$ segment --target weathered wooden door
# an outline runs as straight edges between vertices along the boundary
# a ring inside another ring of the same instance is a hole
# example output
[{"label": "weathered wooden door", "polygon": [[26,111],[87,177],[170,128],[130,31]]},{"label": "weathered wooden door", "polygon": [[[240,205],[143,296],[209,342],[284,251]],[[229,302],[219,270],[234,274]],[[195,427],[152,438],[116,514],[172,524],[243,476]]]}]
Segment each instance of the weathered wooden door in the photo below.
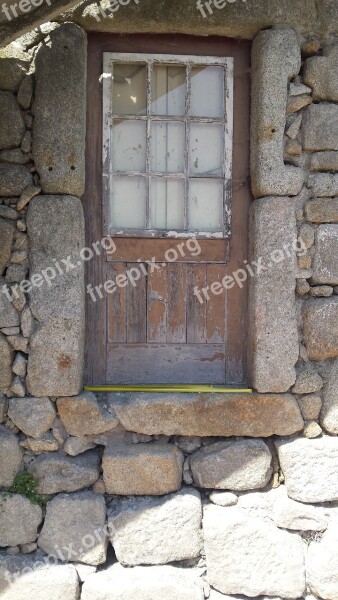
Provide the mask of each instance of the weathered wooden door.
[{"label": "weathered wooden door", "polygon": [[[167,45],[162,37],[151,41],[151,54],[144,53],[148,48],[138,36],[122,41],[106,36],[91,36],[89,48],[89,132],[88,161],[92,159],[85,201],[89,241],[111,235],[117,250],[104,253],[88,265],[88,280],[92,285],[106,283],[103,297],[94,303],[88,297],[87,322],[88,330],[86,384],[181,383],[246,384],[246,283],[229,285],[233,272],[242,266],[247,254],[248,170],[248,119],[247,76],[248,58],[247,45],[243,52],[233,44],[201,43],[181,37]],[[92,154],[100,140],[98,128],[103,132],[103,168]],[[233,90],[235,95],[234,138],[232,134],[233,115]],[[236,101],[243,101],[236,115]]]}]

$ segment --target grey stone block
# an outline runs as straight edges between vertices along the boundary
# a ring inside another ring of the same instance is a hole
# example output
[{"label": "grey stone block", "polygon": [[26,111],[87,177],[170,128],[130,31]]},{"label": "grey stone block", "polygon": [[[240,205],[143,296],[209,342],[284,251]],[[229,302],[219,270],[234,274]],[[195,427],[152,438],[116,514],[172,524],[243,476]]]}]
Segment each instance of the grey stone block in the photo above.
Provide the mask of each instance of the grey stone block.
[{"label": "grey stone block", "polygon": [[338,435],[338,359],[333,362],[328,382],[324,388],[322,409],[320,415],[320,422],[323,427],[329,434]]},{"label": "grey stone block", "polygon": [[10,418],[13,422],[21,431],[27,435],[35,438],[39,438],[51,428],[56,416],[56,412],[53,403],[47,398],[36,398],[27,397],[23,398],[10,398],[8,414]]},{"label": "grey stone block", "polygon": [[89,392],[85,392],[77,397],[61,398],[57,399],[57,405],[60,418],[68,433],[73,436],[84,436],[101,434],[116,428],[119,423],[116,417],[103,408],[102,404],[98,402],[94,394]]},{"label": "grey stone block", "polygon": [[[66,561],[77,562],[93,565],[97,565],[106,562],[107,534],[104,527],[106,519],[106,507],[104,498],[91,492],[81,492],[73,494],[61,494],[57,496],[47,504],[46,516],[38,542],[39,547],[47,553],[58,556],[60,551]],[[72,549],[71,556],[67,551],[67,547]]]},{"label": "grey stone block", "polygon": [[12,349],[8,343],[6,337],[0,332],[0,389],[6,390],[11,385],[12,379],[12,364],[14,356]]},{"label": "grey stone block", "polygon": [[338,101],[338,44],[334,43],[325,46],[323,50],[323,56],[317,56],[309,58],[305,61],[304,74],[304,82],[313,88],[313,99],[316,101],[322,101],[324,100],[336,102]]},{"label": "grey stone block", "polygon": [[301,54],[297,36],[293,30],[288,28],[267,30],[260,32],[253,43],[252,54],[252,74],[253,78],[252,93],[251,140],[251,173],[252,189],[255,197],[260,197],[272,195],[283,196],[297,195],[301,190],[304,180],[304,173],[301,168],[284,165],[284,135],[286,120],[288,85],[289,79],[298,74],[301,64]]},{"label": "grey stone block", "polygon": [[305,209],[307,218],[310,222],[317,223],[338,223],[338,198],[320,198],[307,202]]},{"label": "grey stone block", "polygon": [[0,164],[0,196],[9,197],[20,196],[23,190],[27,187],[33,184],[32,176],[26,167],[22,165],[18,165]]},{"label": "grey stone block", "polygon": [[21,143],[26,130],[24,120],[17,100],[13,93],[10,92],[0,91],[0,149],[2,150],[20,146]]},{"label": "grey stone block", "polygon": [[335,297],[327,299],[312,299],[304,302],[303,315],[303,330],[304,342],[308,353],[309,359],[318,361],[336,357],[338,356],[338,298]]},{"label": "grey stone block", "polygon": [[250,230],[251,244],[251,261],[263,265],[250,280],[249,303],[249,341],[252,384],[257,391],[263,393],[271,392],[275,393],[286,392],[294,383],[296,378],[295,365],[298,359],[299,349],[295,299],[296,271],[296,257],[297,237],[294,204],[290,198],[270,198],[257,199],[252,205]]},{"label": "grey stone block", "polygon": [[36,167],[41,179],[41,186],[44,193],[55,194],[69,194],[81,197],[84,191],[85,177],[86,96],[86,75],[87,67],[86,34],[81,28],[71,22],[62,25],[51,33],[49,43],[40,45],[36,59],[36,86],[33,110],[35,117],[33,127],[33,151]]},{"label": "grey stone block", "polygon": [[114,503],[108,516],[108,522],[111,539],[118,561],[126,565],[163,564],[198,557],[202,549],[201,528],[202,509],[200,496],[197,490],[186,488],[179,492],[159,499],[143,498],[128,499]]},{"label": "grey stone block", "polygon": [[33,504],[30,500],[19,494],[0,494],[0,547],[16,546],[36,541],[38,535],[37,531],[42,519],[42,509],[37,504]]},{"label": "grey stone block", "polygon": [[[28,364],[27,386],[30,394],[37,397],[54,396],[76,396],[82,389],[82,379],[84,339],[84,266],[79,254],[84,245],[84,222],[81,202],[77,198],[68,196],[37,196],[30,201],[27,217],[27,225],[30,242],[30,255],[31,263],[30,278],[40,275],[43,284],[32,287],[30,308],[33,316],[39,324],[31,339],[31,348]],[[50,275],[54,271],[55,276],[49,282],[43,279],[41,272],[47,269]],[[67,261],[68,256],[74,268],[68,269],[62,261]],[[57,269],[56,262],[61,266],[62,274]]]},{"label": "grey stone block", "polygon": [[6,488],[12,485],[15,476],[20,469],[22,462],[22,454],[17,437],[12,432],[2,425],[0,425],[0,488]]},{"label": "grey stone block", "polygon": [[97,451],[89,451],[74,458],[59,454],[51,454],[47,453],[40,456],[32,463],[31,468],[36,474],[39,481],[38,491],[42,494],[56,494],[60,492],[72,492],[86,488],[94,484],[99,477],[100,471],[100,459]]},{"label": "grey stone block", "polygon": [[314,257],[313,270],[313,275],[312,279],[315,284],[327,284],[335,286],[338,285],[338,225],[329,224],[327,225],[319,225],[316,236],[316,252]]},{"label": "grey stone block", "polygon": [[303,119],[303,145],[305,150],[310,151],[325,151],[338,150],[338,105],[330,103],[321,103],[319,104],[313,104],[306,109]]},{"label": "grey stone block", "polygon": [[190,456],[190,465],[194,481],[197,486],[202,488],[221,489],[236,491],[243,491],[264,488],[268,483],[272,475],[272,457],[269,449],[262,440],[240,440],[225,442],[221,441],[204,447]]}]

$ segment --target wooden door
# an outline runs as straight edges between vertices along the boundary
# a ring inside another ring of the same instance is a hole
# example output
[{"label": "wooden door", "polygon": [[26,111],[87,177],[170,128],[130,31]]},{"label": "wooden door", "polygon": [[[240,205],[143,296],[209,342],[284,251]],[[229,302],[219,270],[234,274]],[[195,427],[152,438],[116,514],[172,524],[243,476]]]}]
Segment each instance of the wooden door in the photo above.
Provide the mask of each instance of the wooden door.
[{"label": "wooden door", "polygon": [[85,383],[89,385],[110,384],[197,383],[246,385],[246,326],[247,282],[224,289],[221,282],[242,266],[247,257],[247,220],[250,197],[248,177],[249,101],[249,45],[216,39],[194,39],[183,36],[131,36],[124,38],[107,35],[91,34],[89,40],[87,187],[84,202],[88,244],[107,236],[105,191],[102,187],[101,145],[102,127],[102,73],[104,52],[140,52],[194,54],[204,56],[230,56],[234,58],[235,72],[234,98],[235,102],[232,193],[232,233],[222,239],[207,239],[200,235],[194,240],[195,231],[189,236],[168,239],[165,234],[156,235],[138,231],[132,236],[111,233],[117,252],[98,255],[88,264],[87,279],[93,286],[109,281],[121,283],[112,294],[105,294],[102,301],[93,303],[87,298],[87,334]]}]

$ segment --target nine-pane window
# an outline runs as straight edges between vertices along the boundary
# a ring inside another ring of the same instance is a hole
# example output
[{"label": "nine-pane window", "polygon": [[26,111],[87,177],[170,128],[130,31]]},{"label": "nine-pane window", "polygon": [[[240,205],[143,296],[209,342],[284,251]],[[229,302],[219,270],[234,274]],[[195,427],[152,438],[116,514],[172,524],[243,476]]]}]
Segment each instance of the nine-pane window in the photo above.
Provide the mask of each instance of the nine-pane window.
[{"label": "nine-pane window", "polygon": [[233,95],[233,58],[104,53],[103,97],[104,122],[103,141],[103,192],[107,215],[107,234],[155,237],[170,236],[230,237],[231,196]]}]

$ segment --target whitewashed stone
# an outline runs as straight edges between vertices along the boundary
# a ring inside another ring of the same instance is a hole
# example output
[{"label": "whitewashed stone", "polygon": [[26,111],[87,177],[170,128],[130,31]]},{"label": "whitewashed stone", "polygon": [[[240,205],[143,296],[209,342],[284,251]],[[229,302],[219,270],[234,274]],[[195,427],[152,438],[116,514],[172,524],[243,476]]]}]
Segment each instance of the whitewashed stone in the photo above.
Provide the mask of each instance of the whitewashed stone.
[{"label": "whitewashed stone", "polygon": [[[304,179],[304,171],[300,168],[284,165],[283,154],[283,142],[286,119],[286,113],[288,85],[289,80],[299,72],[301,64],[301,54],[299,44],[295,32],[289,28],[273,29],[261,31],[254,40],[252,51],[252,107],[251,130],[251,169],[252,189],[255,197],[274,196],[289,196],[296,195],[300,192]],[[270,96],[273,89],[273,102]]]},{"label": "whitewashed stone", "polygon": [[313,90],[313,99],[316,101],[329,101],[338,102],[338,78],[337,74],[338,68],[338,44],[336,43],[324,45],[323,56],[316,56],[308,58],[305,62],[304,73],[304,80],[306,84],[310,85]]},{"label": "whitewashed stone", "polygon": [[150,495],[159,496],[177,491],[181,488],[184,457],[183,453],[173,444],[153,443],[149,444],[123,445],[118,447],[108,445],[105,450],[102,463],[104,483],[108,494],[127,495]]},{"label": "whitewashed stone", "polygon": [[307,300],[303,306],[303,337],[309,359],[318,361],[338,356],[338,297],[333,297],[326,299],[323,298]]},{"label": "whitewashed stone", "polygon": [[56,494],[60,492],[73,492],[91,486],[99,478],[100,468],[100,460],[96,451],[89,451],[74,458],[69,456],[44,454],[40,456],[32,463],[31,467],[35,472],[39,481],[38,491],[42,494]]},{"label": "whitewashed stone", "polygon": [[115,416],[109,413],[97,400],[94,393],[86,392],[77,397],[61,398],[57,399],[57,406],[60,417],[67,431],[71,435],[76,436],[97,435],[114,429],[119,423]]},{"label": "whitewashed stone", "polygon": [[251,260],[269,266],[253,277],[250,286],[249,309],[249,343],[251,358],[252,385],[260,393],[275,393],[286,392],[296,381],[295,365],[298,359],[299,351],[295,297],[296,259],[297,236],[294,203],[290,198],[275,198],[269,197],[257,200],[252,204],[250,231],[253,249]]},{"label": "whitewashed stone", "polygon": [[123,500],[113,504],[108,516],[110,535],[112,544],[119,562],[126,565],[163,564],[198,557],[202,548],[201,529],[202,508],[200,496],[197,490],[186,488],[175,494],[169,495],[159,499],[149,498],[139,498]]},{"label": "whitewashed stone", "polygon": [[263,595],[276,596],[283,598],[298,598],[302,596],[305,590],[304,545],[301,538],[281,530],[271,523],[266,522],[260,519],[247,516],[236,507],[230,508],[223,508],[210,505],[205,508],[203,521],[207,567],[207,576],[209,584],[224,594],[242,594],[252,597]]},{"label": "whitewashed stone", "polygon": [[26,397],[22,398],[10,398],[8,414],[15,425],[25,434],[34,438],[39,438],[50,429],[56,416],[56,412],[53,403],[47,398],[37,398]]},{"label": "whitewashed stone", "polygon": [[[39,547],[47,554],[58,556],[59,548],[67,561],[80,562],[93,565],[103,564],[106,560],[107,536],[104,526],[106,519],[106,508],[104,498],[91,492],[82,492],[73,494],[60,494],[48,503],[44,524],[38,540]],[[72,556],[66,553],[69,546],[72,550]]]},{"label": "whitewashed stone", "polygon": [[76,570],[72,565],[46,565],[43,561],[39,561],[26,556],[21,556],[9,557],[2,555],[0,558],[0,590],[1,600],[27,600],[28,597],[32,600],[51,600],[51,596],[57,600],[78,600],[80,591],[78,578]]},{"label": "whitewashed stone", "polygon": [[22,462],[22,454],[17,437],[8,429],[0,424],[0,488],[6,488],[12,484],[15,476],[20,469]]},{"label": "whitewashed stone", "polygon": [[338,464],[338,438],[325,436],[315,439],[308,439],[304,438],[280,440],[276,441],[279,458],[282,470],[285,476],[285,483],[288,495],[292,499],[307,503],[318,503],[338,500],[338,480],[337,476]]},{"label": "whitewashed stone", "polygon": [[323,431],[319,424],[315,421],[311,421],[307,423],[306,424],[303,431],[304,438],[305,437],[309,439],[313,439],[318,437],[322,435]]},{"label": "whitewashed stone", "polygon": [[327,432],[333,435],[338,435],[338,360],[334,360],[332,366],[328,382],[324,389],[323,398],[323,404],[320,416],[320,422],[321,424]]},{"label": "whitewashed stone", "polygon": [[190,456],[190,465],[195,484],[199,487],[206,488],[225,489],[239,491],[262,488],[266,486],[272,476],[272,456],[266,444],[261,440],[240,440],[236,441],[221,441],[204,447]]},{"label": "whitewashed stone", "polygon": [[233,436],[266,437],[273,435],[289,435],[303,429],[304,423],[296,400],[291,394],[197,394],[191,393],[182,394],[178,393],[162,394],[143,393],[139,395],[121,394],[110,394],[113,409],[118,419],[126,430],[151,435],[186,435],[207,437],[214,436],[229,437]]},{"label": "whitewashed stone", "polygon": [[311,151],[317,151],[338,150],[338,105],[330,103],[321,103],[319,104],[312,104],[307,108],[303,117],[303,142],[304,150]]},{"label": "whitewashed stone", "polygon": [[58,274],[55,266],[55,277],[49,284],[43,280],[43,285],[33,287],[30,296],[30,307],[34,318],[38,321],[39,325],[30,340],[30,350],[28,363],[27,386],[31,395],[37,397],[52,396],[56,397],[77,395],[82,388],[84,336],[84,289],[83,260],[78,266],[79,252],[84,246],[84,225],[82,204],[78,198],[67,196],[53,196],[37,196],[30,201],[27,216],[27,225],[30,244],[30,256],[31,262],[30,279],[38,274],[41,278],[41,271],[52,268],[55,260],[62,264],[62,259],[70,258],[75,267],[68,272],[64,264],[62,276]]},{"label": "whitewashed stone", "polygon": [[325,600],[336,600],[338,593],[338,564],[337,560],[338,546],[338,536],[337,534],[338,524],[337,520],[332,520],[322,539],[318,542],[312,542],[309,547],[306,563],[307,571],[307,583],[312,593],[317,597],[323,598]]},{"label": "whitewashed stone", "polygon": [[233,506],[237,504],[238,502],[238,497],[234,494],[230,492],[213,491],[209,496],[209,500],[214,504],[225,507],[229,506]]},{"label": "whitewashed stone", "polygon": [[298,531],[314,531],[321,532],[326,530],[329,520],[328,513],[321,507],[309,506],[291,499],[287,495],[285,486],[280,486],[278,495],[276,497],[276,501],[272,506],[272,511],[271,516],[276,525],[281,528]]},{"label": "whitewashed stone", "polygon": [[314,258],[313,271],[313,275],[312,279],[315,284],[330,284],[334,286],[338,285],[338,225],[330,224],[325,225],[319,225],[316,236],[316,252]]},{"label": "whitewashed stone", "polygon": [[160,600],[204,600],[202,580],[192,570],[168,566],[136,567],[132,569],[123,568],[120,564],[116,564],[106,570],[90,576],[83,585],[82,600],[108,600],[112,598],[111,591],[114,590],[114,600],[152,600],[156,598]]},{"label": "whitewashed stone", "polygon": [[37,539],[37,530],[42,520],[42,511],[40,507],[21,495],[17,494],[0,494],[0,547],[15,546],[21,544],[25,544],[33,542]]},{"label": "whitewashed stone", "polygon": [[299,369],[297,373],[297,379],[295,384],[292,389],[293,394],[307,394],[319,391],[323,388],[323,382],[321,376],[318,374],[313,366],[309,364],[306,364]]},{"label": "whitewashed stone", "polygon": [[[43,192],[49,194],[70,194],[79,197],[83,196],[85,175],[86,96],[86,51],[87,45],[85,32],[74,23],[66,23],[51,32],[49,43],[40,45],[36,58],[36,88],[33,109],[35,117],[33,127],[33,151],[36,167],[39,173]],[[50,134],[53,130],[58,132],[57,136]]]}]

